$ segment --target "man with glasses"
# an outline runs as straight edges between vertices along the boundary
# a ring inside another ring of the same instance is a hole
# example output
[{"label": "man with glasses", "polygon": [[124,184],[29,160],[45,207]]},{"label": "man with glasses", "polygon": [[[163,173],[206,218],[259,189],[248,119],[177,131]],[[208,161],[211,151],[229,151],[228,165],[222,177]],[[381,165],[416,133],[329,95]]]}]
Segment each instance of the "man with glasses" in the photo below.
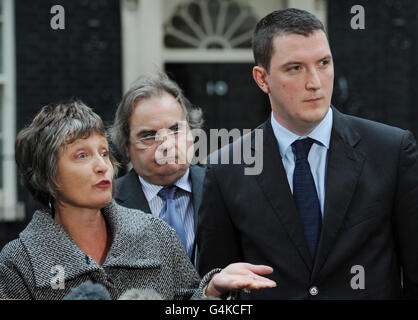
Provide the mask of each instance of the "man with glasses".
[{"label": "man with glasses", "polygon": [[132,164],[132,170],[122,177],[116,180],[116,192],[115,199],[120,205],[149,213],[164,220],[176,230],[191,261],[195,263],[197,258],[195,247],[195,229],[197,225],[197,214],[201,199],[202,186],[205,172],[204,168],[190,164],[194,154],[193,138],[191,130],[200,128],[202,121],[202,111],[197,108],[192,108],[191,104],[184,96],[179,86],[164,74],[160,73],[155,75],[147,75],[139,78],[130,88],[124,96],[118,108],[114,124],[111,130],[112,141],[125,161]]}]

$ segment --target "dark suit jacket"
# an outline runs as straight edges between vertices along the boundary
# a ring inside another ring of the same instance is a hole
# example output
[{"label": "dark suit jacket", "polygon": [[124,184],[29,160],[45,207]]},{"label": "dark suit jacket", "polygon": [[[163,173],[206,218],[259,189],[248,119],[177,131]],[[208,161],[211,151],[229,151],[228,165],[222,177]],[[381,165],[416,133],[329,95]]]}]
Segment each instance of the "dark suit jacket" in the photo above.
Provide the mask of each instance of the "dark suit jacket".
[{"label": "dark suit jacket", "polygon": [[[244,165],[209,165],[206,174],[203,196],[199,217],[197,240],[200,252],[199,267],[200,275],[216,267],[224,267],[230,263],[241,261],[272,266],[275,270],[269,277],[277,282],[277,288],[254,290],[250,294],[240,293],[242,299],[384,299],[399,298],[404,294],[417,297],[418,271],[418,155],[415,141],[411,133],[400,129],[343,114],[333,108],[333,126],[328,157],[324,217],[318,252],[314,262],[311,258],[281,159],[278,146],[269,120],[259,127],[264,132],[263,149],[254,146],[254,132],[242,138],[251,140],[253,152],[263,156],[263,171],[257,176],[244,175]],[[364,268],[365,289],[355,289],[351,285],[361,273],[350,268],[360,265]],[[219,152],[230,152],[230,157],[240,140]],[[405,288],[401,288],[401,267],[403,268]],[[317,295],[312,295],[312,287],[317,287]]]},{"label": "dark suit jacket", "polygon": [[[130,172],[116,180],[116,193],[115,198],[116,202],[125,207],[130,208],[137,209],[147,213],[151,213],[150,207],[143,191],[137,174],[133,168]],[[192,200],[194,211],[194,222],[195,232],[196,232],[198,220],[198,210],[200,206],[202,195],[203,182],[205,174],[205,168],[195,165],[190,165],[190,173],[192,189]],[[196,244],[193,247],[193,253],[195,253]],[[193,255],[190,260],[195,261],[195,257]]]}]

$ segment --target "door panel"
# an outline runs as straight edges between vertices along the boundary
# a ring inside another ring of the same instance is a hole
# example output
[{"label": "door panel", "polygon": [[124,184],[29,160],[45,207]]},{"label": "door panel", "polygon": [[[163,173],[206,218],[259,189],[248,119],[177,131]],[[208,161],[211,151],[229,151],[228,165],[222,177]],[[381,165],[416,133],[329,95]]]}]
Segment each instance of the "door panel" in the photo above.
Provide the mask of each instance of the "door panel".
[{"label": "door panel", "polygon": [[230,63],[226,64],[216,63],[166,63],[165,68],[170,77],[177,81],[184,91],[186,96],[193,105],[199,106],[203,110],[205,119],[204,128],[206,130],[214,128],[218,129],[225,128],[229,130],[234,128],[243,129],[253,129],[266,120],[270,111],[268,97],[257,86],[252,77],[252,64],[248,63]]}]

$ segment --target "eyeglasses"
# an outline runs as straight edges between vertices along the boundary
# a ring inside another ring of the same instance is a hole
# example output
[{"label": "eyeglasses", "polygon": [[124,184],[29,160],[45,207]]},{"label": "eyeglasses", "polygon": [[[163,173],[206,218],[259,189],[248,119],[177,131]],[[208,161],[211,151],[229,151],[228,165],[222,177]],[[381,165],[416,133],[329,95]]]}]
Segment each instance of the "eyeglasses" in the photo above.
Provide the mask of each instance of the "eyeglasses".
[{"label": "eyeglasses", "polygon": [[147,149],[159,146],[160,145],[170,136],[175,136],[173,137],[177,138],[177,135],[183,132],[183,130],[174,130],[176,131],[171,131],[165,134],[158,134],[153,136],[149,136],[142,138],[139,139],[135,141],[137,148],[142,149]]}]

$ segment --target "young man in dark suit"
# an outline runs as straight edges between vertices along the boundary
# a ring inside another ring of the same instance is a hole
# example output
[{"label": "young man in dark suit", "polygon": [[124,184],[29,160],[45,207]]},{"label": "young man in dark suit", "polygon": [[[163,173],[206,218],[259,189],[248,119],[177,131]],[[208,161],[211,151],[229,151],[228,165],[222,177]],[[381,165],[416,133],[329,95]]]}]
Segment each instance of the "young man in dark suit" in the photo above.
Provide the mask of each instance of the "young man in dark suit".
[{"label": "young man in dark suit", "polygon": [[200,205],[205,168],[195,165],[190,165],[194,151],[191,129],[199,129],[203,121],[201,109],[193,108],[178,85],[164,74],[160,74],[146,75],[134,82],[123,98],[118,108],[111,132],[113,142],[126,161],[130,161],[133,167],[127,174],[116,180],[116,192],[115,199],[120,205],[130,208],[138,209],[151,214],[164,220],[176,230],[191,261],[196,262],[195,230],[197,226],[197,212]]},{"label": "young man in dark suit", "polygon": [[245,175],[245,165],[221,164],[209,164],[206,174],[197,237],[200,252],[199,271],[202,275],[210,269],[238,261],[268,265],[275,270],[269,277],[278,284],[275,288],[240,294],[241,299],[393,299],[418,296],[418,156],[415,139],[410,132],[378,123],[342,114],[330,105],[334,78],[333,60],[326,33],[322,24],[316,17],[305,11],[294,9],[284,9],[269,14],[258,23],[254,32],[253,47],[256,65],[253,70],[253,77],[258,85],[269,97],[272,109],[271,117],[258,128],[263,131],[263,142],[258,144],[254,132],[216,153],[210,161],[222,159],[222,153],[231,153],[242,144],[251,143],[253,155],[263,159],[263,171],[257,175]]}]

